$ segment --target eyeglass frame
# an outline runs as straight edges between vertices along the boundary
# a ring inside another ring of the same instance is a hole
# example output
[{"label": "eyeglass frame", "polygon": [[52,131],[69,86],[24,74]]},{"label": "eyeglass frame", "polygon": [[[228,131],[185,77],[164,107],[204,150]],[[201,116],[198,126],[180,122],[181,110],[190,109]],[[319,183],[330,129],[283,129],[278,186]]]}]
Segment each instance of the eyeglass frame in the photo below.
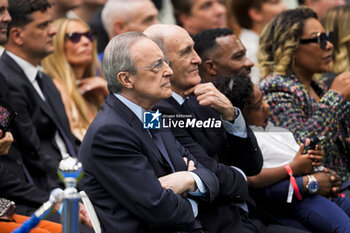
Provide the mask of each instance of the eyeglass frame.
[{"label": "eyeglass frame", "polygon": [[[89,30],[89,31],[83,33],[75,32],[70,32],[65,34],[65,37],[69,39],[72,43],[79,43],[81,40],[82,36],[84,36],[91,42],[95,41],[96,39],[95,35],[93,31]],[[79,36],[79,40],[75,41],[72,37],[75,35],[78,35]]]},{"label": "eyeglass frame", "polygon": [[[324,32],[318,32],[316,37],[307,39],[300,39],[300,44],[317,43],[319,48],[324,49],[326,49],[328,41],[333,44],[334,42],[334,33],[331,31],[330,31],[326,33]],[[326,42],[323,47],[322,43],[321,45],[323,37],[327,38],[325,40]]]},{"label": "eyeglass frame", "polygon": [[[154,63],[150,65],[140,67],[136,67],[136,69],[143,69],[152,67],[151,71],[152,70],[154,70],[157,72],[159,72],[163,66],[165,62],[168,66],[169,65],[169,61],[167,57],[165,55],[164,59],[156,59],[158,60]],[[156,69],[157,70],[154,69],[158,66],[160,67]]]}]

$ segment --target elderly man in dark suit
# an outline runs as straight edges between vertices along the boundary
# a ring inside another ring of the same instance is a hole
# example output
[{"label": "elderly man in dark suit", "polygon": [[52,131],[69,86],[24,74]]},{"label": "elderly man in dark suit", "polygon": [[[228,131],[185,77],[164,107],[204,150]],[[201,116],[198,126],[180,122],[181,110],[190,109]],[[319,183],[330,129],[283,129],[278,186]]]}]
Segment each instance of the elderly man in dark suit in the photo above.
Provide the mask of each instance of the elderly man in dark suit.
[{"label": "elderly man in dark suit", "polygon": [[[215,175],[200,165],[175,139],[171,131],[144,128],[143,117],[160,100],[170,97],[171,93],[170,79],[173,73],[169,67],[162,51],[156,44],[142,33],[136,32],[129,32],[114,37],[106,47],[103,63],[103,69],[110,93],[88,130],[83,141],[79,152],[79,156],[83,164],[85,175],[82,181],[84,188],[94,205],[102,225],[102,232],[203,232],[200,222],[194,220],[197,213],[197,200],[200,206],[202,201],[213,200],[218,192],[218,182]],[[157,113],[153,113],[153,120],[159,117]]]},{"label": "elderly man in dark suit", "polygon": [[[299,232],[299,230],[293,229],[270,223],[277,223],[272,219],[259,211],[250,201],[246,179],[246,175],[258,174],[262,166],[262,156],[257,144],[255,137],[249,127],[245,122],[239,109],[235,108],[225,96],[215,88],[212,83],[201,83],[198,68],[201,60],[194,49],[194,43],[189,34],[181,27],[174,25],[152,25],[144,33],[162,46],[166,52],[170,62],[170,66],[174,72],[174,76],[171,80],[173,93],[171,97],[158,103],[154,108],[169,116],[177,116],[188,115],[196,121],[204,122],[209,119],[214,120],[220,124],[210,124],[206,127],[170,127],[174,134],[183,146],[187,149],[205,166],[216,174],[220,183],[220,193],[214,203],[210,203],[199,210],[199,219],[210,232],[250,232]],[[176,118],[171,121],[182,120]]]}]

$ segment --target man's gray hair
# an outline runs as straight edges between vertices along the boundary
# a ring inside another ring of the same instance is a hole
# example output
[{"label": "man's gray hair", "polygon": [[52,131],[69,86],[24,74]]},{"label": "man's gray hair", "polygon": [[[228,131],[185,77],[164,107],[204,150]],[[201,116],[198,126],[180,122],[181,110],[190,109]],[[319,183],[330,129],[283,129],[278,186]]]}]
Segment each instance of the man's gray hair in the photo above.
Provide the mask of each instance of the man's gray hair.
[{"label": "man's gray hair", "polygon": [[108,89],[111,93],[118,93],[122,90],[122,86],[119,82],[117,78],[118,73],[123,72],[128,72],[132,75],[136,75],[137,71],[133,60],[130,54],[130,46],[135,42],[143,38],[147,38],[143,33],[139,32],[128,32],[116,36],[110,40],[105,50],[102,64],[103,72],[107,81],[107,85]]}]

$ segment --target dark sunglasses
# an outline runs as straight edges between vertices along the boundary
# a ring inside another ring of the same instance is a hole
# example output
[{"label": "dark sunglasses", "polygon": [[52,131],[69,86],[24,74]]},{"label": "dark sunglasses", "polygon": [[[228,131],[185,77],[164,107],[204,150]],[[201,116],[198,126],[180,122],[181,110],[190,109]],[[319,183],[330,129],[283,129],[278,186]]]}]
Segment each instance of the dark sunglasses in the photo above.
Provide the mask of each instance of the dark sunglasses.
[{"label": "dark sunglasses", "polygon": [[326,33],[319,33],[318,32],[317,37],[308,39],[300,39],[300,44],[314,43],[318,43],[319,48],[324,49],[325,49],[327,45],[327,41],[328,41],[333,44],[334,42],[334,33],[332,32],[328,32]]},{"label": "dark sunglasses", "polygon": [[78,43],[81,39],[82,36],[84,36],[90,40],[92,43],[95,39],[95,36],[93,32],[92,31],[88,31],[84,33],[71,32],[66,34],[66,36],[70,41],[74,43]]}]

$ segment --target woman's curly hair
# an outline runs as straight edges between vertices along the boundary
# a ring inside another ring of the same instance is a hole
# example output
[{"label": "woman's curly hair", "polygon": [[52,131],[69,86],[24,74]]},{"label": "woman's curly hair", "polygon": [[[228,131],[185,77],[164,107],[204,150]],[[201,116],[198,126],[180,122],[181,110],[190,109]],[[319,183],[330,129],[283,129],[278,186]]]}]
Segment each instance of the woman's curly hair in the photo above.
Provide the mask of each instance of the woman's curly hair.
[{"label": "woman's curly hair", "polygon": [[293,55],[299,44],[300,39],[303,33],[305,21],[310,18],[314,18],[317,19],[317,14],[310,8],[303,6],[292,10],[288,10],[283,12],[277,16],[267,25],[265,27],[260,38],[260,44],[258,54],[258,62],[260,69],[260,75],[262,79],[273,72],[280,75],[289,75],[292,73]]},{"label": "woman's curly hair", "polygon": [[349,4],[344,6],[340,6],[332,8],[323,16],[321,22],[324,27],[326,31],[334,31],[334,40],[333,61],[331,64],[331,70],[335,73],[341,73],[346,71],[350,71],[349,53],[348,52],[347,46],[350,40],[350,8]]}]

